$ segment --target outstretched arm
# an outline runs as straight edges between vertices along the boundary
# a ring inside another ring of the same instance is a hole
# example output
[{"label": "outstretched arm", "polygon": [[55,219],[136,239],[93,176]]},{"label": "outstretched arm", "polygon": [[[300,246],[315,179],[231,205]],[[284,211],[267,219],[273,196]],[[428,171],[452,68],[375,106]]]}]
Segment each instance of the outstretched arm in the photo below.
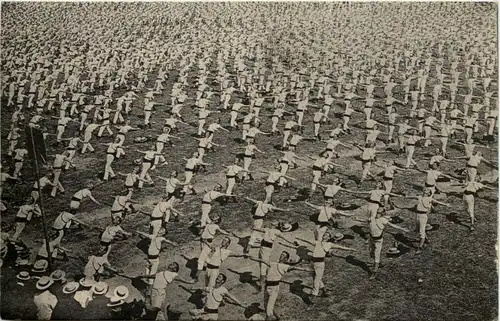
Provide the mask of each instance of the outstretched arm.
[{"label": "outstretched arm", "polygon": [[153,236],[149,234],[143,233],[145,232],[137,231],[138,230],[134,231],[134,233],[144,237],[152,240],[153,238]]},{"label": "outstretched arm", "polygon": [[290,270],[294,270],[307,272],[311,272],[315,271],[309,268],[305,268],[294,266],[295,267],[291,267]]},{"label": "outstretched arm", "polygon": [[348,247],[345,247],[340,245],[334,244],[332,244],[331,247],[337,249],[352,251],[356,251],[356,252],[360,250]]},{"label": "outstretched arm", "polygon": [[254,261],[265,264],[265,265],[270,266],[270,264],[269,263],[262,260],[258,258],[250,256],[247,257],[247,258],[253,261]]},{"label": "outstretched arm", "polygon": [[450,207],[450,204],[444,203],[433,199],[432,202],[435,203],[448,207]]},{"label": "outstretched arm", "polygon": [[396,229],[401,230],[405,232],[409,232],[409,230],[399,226],[395,224],[389,222],[388,225]]},{"label": "outstretched arm", "polygon": [[219,230],[218,230],[221,234],[226,235],[226,236],[232,234],[224,230],[219,228]]},{"label": "outstretched arm", "polygon": [[248,197],[244,197],[244,199],[250,201],[254,203],[257,203],[258,201]]},{"label": "outstretched arm", "polygon": [[337,212],[335,213],[340,215],[350,217],[355,215],[353,214],[351,214],[340,211],[335,211]]},{"label": "outstretched arm", "polygon": [[310,203],[306,201],[303,203],[307,205],[310,207],[318,210],[322,208],[314,204]]},{"label": "outstretched arm", "polygon": [[278,211],[282,211],[289,212],[292,210],[290,209],[285,209],[277,207],[274,207],[273,205],[272,209]]},{"label": "outstretched arm", "polygon": [[233,295],[228,292],[227,294],[226,292],[226,295],[229,299],[233,301],[238,305],[244,308],[246,308],[246,305],[245,305],[241,302]]},{"label": "outstretched arm", "polygon": [[293,245],[295,244],[294,241],[292,241],[282,235],[278,235],[278,237],[290,244]]},{"label": "outstretched arm", "polygon": [[301,241],[310,245],[314,246],[316,244],[313,242],[302,238],[296,237],[296,240]]}]

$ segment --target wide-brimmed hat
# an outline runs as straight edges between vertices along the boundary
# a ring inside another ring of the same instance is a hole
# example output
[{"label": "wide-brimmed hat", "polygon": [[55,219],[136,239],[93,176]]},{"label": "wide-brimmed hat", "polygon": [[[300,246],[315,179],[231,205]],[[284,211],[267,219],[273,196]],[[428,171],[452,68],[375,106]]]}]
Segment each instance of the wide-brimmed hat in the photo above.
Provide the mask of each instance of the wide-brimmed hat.
[{"label": "wide-brimmed hat", "polygon": [[281,223],[279,228],[281,232],[288,232],[293,231],[297,229],[298,229],[298,223],[296,222],[292,223]]},{"label": "wide-brimmed hat", "polygon": [[48,266],[48,261],[44,259],[43,259],[35,262],[32,269],[33,272],[44,272],[47,270]]},{"label": "wide-brimmed hat", "polygon": [[105,282],[101,282],[103,281],[93,284],[91,291],[95,294],[98,295],[103,295],[107,293],[109,288],[108,284]]},{"label": "wide-brimmed hat", "polygon": [[395,247],[391,247],[393,248],[388,249],[387,253],[390,254],[394,255],[395,254],[399,254],[400,252],[401,251],[397,248]]},{"label": "wide-brimmed hat", "polygon": [[54,271],[50,274],[50,276],[54,281],[58,281],[63,280],[65,279],[66,273],[63,271],[58,269]]},{"label": "wide-brimmed hat", "polygon": [[70,294],[76,292],[80,286],[78,282],[73,281],[71,282],[67,282],[69,283],[65,284],[62,290],[62,292],[66,294]]},{"label": "wide-brimmed hat", "polygon": [[344,234],[340,233],[335,233],[332,237],[333,240],[335,241],[339,241],[343,239],[344,238]]},{"label": "wide-brimmed hat", "polygon": [[276,227],[280,225],[280,222],[278,220],[274,220],[272,221],[271,222],[271,226]]},{"label": "wide-brimmed hat", "polygon": [[122,285],[116,287],[111,298],[110,299],[110,303],[107,304],[107,306],[118,306],[124,303],[125,303],[126,298],[127,299],[129,295],[129,291],[127,287]]},{"label": "wide-brimmed hat", "polygon": [[96,282],[96,281],[90,279],[84,278],[83,278],[79,280],[79,284],[83,287],[88,288],[92,287]]},{"label": "wide-brimmed hat", "polygon": [[30,279],[31,278],[29,272],[25,271],[20,271],[22,272],[19,272],[16,276],[17,279],[25,281]]},{"label": "wide-brimmed hat", "polygon": [[38,281],[36,284],[36,288],[39,290],[45,290],[49,288],[54,282],[53,279],[48,276],[42,276]]},{"label": "wide-brimmed hat", "polygon": [[428,223],[425,227],[425,230],[428,231],[432,230],[433,228],[433,226],[429,224]]}]

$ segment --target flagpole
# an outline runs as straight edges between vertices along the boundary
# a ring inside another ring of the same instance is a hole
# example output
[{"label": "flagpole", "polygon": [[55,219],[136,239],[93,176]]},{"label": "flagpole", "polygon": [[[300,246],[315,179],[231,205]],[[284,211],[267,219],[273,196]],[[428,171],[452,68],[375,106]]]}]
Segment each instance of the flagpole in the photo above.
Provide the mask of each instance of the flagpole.
[{"label": "flagpole", "polygon": [[36,150],[35,146],[35,142],[33,132],[33,128],[29,125],[32,145],[32,149],[35,166],[36,177],[37,181],[37,189],[39,197],[38,199],[40,204],[40,209],[42,220],[42,224],[44,235],[46,249],[48,256],[48,260],[49,270],[52,271],[52,254],[50,250],[49,238],[48,231],[46,225],[46,220],[44,211],[43,207],[42,194],[42,190],[40,184],[40,179],[38,159]]}]

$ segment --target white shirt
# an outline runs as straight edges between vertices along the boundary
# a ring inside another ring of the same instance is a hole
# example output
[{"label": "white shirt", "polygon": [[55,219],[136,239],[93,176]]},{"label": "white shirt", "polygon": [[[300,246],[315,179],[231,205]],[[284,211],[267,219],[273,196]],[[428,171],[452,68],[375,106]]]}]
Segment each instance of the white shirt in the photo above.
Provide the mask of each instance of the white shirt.
[{"label": "white shirt", "polygon": [[50,320],[54,309],[58,302],[57,297],[47,290],[43,292],[34,296],[34,302],[37,308],[37,316],[38,320]]},{"label": "white shirt", "polygon": [[174,280],[178,275],[179,274],[174,272],[168,271],[164,271],[155,274],[155,278],[153,284],[153,288],[156,289],[164,289],[166,288],[168,284],[172,283]]}]

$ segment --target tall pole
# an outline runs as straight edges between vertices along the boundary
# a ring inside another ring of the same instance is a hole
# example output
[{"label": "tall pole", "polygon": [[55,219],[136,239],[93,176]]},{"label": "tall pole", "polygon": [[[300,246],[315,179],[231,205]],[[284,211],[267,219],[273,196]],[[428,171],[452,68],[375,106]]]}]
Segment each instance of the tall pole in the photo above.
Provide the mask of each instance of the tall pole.
[{"label": "tall pole", "polygon": [[39,197],[38,199],[40,204],[40,209],[42,220],[42,225],[44,234],[46,249],[48,256],[49,270],[52,270],[52,254],[50,250],[49,238],[48,231],[46,225],[45,213],[44,213],[42,197],[42,192],[40,184],[40,178],[38,160],[33,132],[33,128],[29,125],[32,145],[32,149],[35,166],[36,177],[37,181],[37,189]]}]

